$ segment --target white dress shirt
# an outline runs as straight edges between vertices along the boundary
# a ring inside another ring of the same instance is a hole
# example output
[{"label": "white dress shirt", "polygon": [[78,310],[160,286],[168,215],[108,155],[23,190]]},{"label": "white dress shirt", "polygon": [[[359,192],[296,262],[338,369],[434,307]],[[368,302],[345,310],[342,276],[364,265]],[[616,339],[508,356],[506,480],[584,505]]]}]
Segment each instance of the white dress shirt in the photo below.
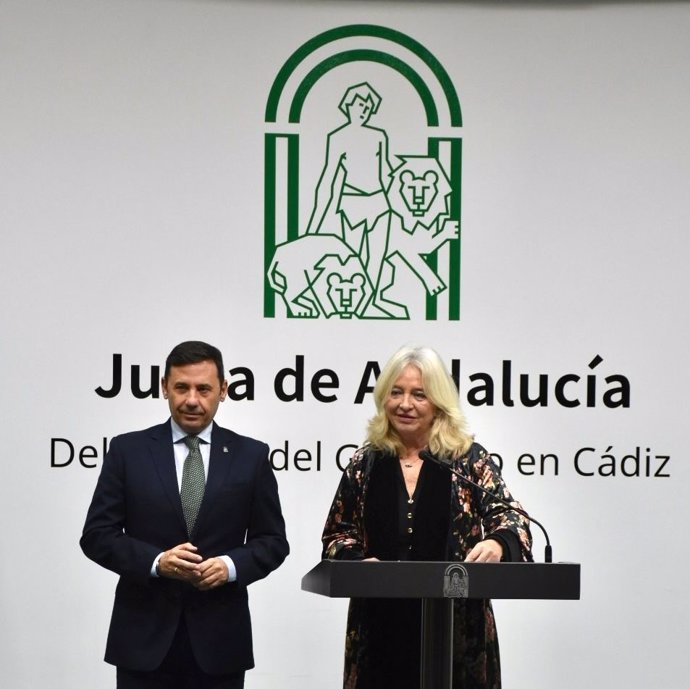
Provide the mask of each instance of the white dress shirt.
[{"label": "white dress shirt", "polygon": [[[171,417],[172,438],[175,460],[176,473],[178,484],[178,489],[181,490],[184,463],[189,453],[189,449],[184,440],[188,435]],[[203,463],[205,477],[208,478],[212,429],[212,423],[196,434],[200,441],[199,447]],[[234,563],[230,557],[226,555],[217,556],[224,561],[228,570],[228,582],[236,581],[236,569]],[[156,569],[159,561],[163,554],[161,552],[154,561],[151,572],[152,576],[158,576]]]}]

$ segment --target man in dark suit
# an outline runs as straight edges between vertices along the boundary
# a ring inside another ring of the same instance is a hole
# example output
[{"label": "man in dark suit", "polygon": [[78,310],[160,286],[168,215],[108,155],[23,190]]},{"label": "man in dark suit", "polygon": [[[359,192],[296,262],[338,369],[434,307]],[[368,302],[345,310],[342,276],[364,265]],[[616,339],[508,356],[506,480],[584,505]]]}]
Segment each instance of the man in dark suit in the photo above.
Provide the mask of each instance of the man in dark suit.
[{"label": "man in dark suit", "polygon": [[289,552],[275,477],[268,461],[267,445],[218,426],[213,419],[228,390],[220,351],[204,342],[184,342],[173,349],[166,361],[162,390],[172,417],[162,425],[112,438],[88,512],[80,543],[85,555],[119,575],[104,660],[117,666],[117,689],[238,689],[244,686],[244,671],[254,666],[247,586],[279,567]]}]

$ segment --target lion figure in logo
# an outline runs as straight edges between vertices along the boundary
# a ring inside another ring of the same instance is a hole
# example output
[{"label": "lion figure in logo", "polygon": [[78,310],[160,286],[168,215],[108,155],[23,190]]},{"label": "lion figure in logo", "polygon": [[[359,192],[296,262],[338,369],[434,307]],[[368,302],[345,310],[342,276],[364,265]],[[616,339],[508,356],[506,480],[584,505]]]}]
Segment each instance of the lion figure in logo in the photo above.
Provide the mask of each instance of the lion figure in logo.
[{"label": "lion figure in logo", "polygon": [[289,315],[298,318],[316,318],[322,315],[328,318],[336,314],[343,318],[360,315],[371,297],[372,290],[359,256],[337,236],[328,234],[319,235],[309,234],[277,246],[267,273],[269,284],[283,299]]},{"label": "lion figure in logo", "polygon": [[452,188],[448,177],[436,158],[427,156],[400,156],[402,164],[393,171],[387,196],[391,210],[388,245],[385,264],[378,286],[379,300],[389,312],[394,312],[399,317],[405,318],[409,317],[406,305],[386,296],[395,283],[397,269],[405,267],[409,268],[421,282],[429,295],[437,295],[447,288],[445,282],[424,258],[438,250],[444,243],[459,238],[459,222],[449,218],[449,205]]}]

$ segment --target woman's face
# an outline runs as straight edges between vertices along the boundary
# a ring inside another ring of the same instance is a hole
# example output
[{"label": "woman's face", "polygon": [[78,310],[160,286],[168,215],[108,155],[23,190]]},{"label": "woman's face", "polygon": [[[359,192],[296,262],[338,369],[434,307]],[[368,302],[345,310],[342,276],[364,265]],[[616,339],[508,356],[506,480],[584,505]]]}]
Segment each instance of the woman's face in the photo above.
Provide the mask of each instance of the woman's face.
[{"label": "woman's face", "polygon": [[404,443],[421,447],[426,445],[436,411],[435,407],[427,398],[424,389],[420,370],[415,366],[409,363],[403,370],[395,382],[384,404],[384,409],[390,423],[400,436]]}]

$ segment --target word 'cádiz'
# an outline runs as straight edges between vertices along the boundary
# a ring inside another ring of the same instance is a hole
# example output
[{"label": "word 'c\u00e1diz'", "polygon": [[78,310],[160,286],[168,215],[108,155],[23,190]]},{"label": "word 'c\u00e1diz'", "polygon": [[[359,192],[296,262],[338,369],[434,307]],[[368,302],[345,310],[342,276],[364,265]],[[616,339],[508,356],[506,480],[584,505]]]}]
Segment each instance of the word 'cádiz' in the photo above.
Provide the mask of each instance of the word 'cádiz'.
[{"label": "word 'c\u00e1diz'", "polygon": [[[464,374],[460,359],[452,359],[450,369],[464,403],[471,406],[544,407],[555,404],[567,408],[585,407],[630,408],[631,388],[628,377],[615,373],[605,374],[604,359],[598,355],[577,371],[558,374],[515,372],[512,360],[502,360],[499,371],[493,373],[480,371]],[[355,385],[343,386],[336,371],[330,368],[313,369],[308,366],[304,355],[295,355],[294,362],[273,374],[273,388],[276,398],[284,402],[316,401],[322,403],[332,403],[340,399],[339,394],[361,405],[373,390],[381,365],[376,361],[367,361]],[[148,372],[144,373],[140,364],[131,364],[127,386],[136,399],[157,398],[160,394],[160,366],[154,365],[148,366]],[[253,370],[243,365],[228,369],[228,399],[236,401],[256,401],[256,376]],[[114,398],[122,393],[125,383],[122,354],[113,353],[112,368],[108,387],[100,386],[94,390],[102,398]]]}]

